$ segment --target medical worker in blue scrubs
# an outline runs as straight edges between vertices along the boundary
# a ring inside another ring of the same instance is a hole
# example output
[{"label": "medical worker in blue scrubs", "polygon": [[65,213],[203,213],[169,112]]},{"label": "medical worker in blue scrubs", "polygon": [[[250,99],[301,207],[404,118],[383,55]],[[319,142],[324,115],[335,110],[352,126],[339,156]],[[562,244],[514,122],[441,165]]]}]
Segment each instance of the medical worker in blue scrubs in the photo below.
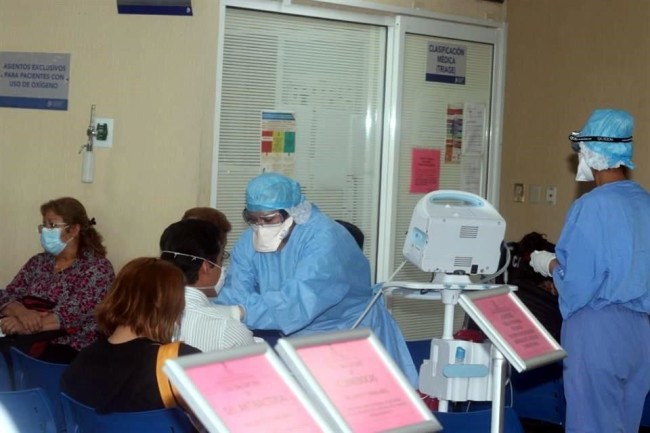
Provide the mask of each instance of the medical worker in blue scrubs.
[{"label": "medical worker in blue scrubs", "polygon": [[561,342],[568,355],[564,362],[564,385],[567,403],[566,433],[638,433],[645,398],[650,390],[650,201],[650,194],[637,183],[627,178],[627,170],[632,168],[634,118],[624,110],[600,109],[594,111],[580,132],[574,133],[569,137],[579,159],[576,181],[595,182],[596,187],[575,201],[569,211],[556,248],[557,257],[550,252],[536,251],[531,256],[531,266],[543,276],[552,276],[558,291],[563,322]]},{"label": "medical worker in blue scrubs", "polygon": [[[243,312],[242,321],[252,330],[279,330],[285,336],[305,335],[322,332],[350,329],[362,313],[372,296],[369,262],[350,233],[340,224],[329,218],[303,196],[298,182],[279,173],[264,173],[251,180],[247,185],[243,217],[250,227],[242,235],[232,250],[230,265],[224,286],[217,300],[220,304],[241,305]],[[373,307],[358,327],[369,327],[381,341],[413,386],[417,388],[417,373],[400,329],[380,299]]]}]

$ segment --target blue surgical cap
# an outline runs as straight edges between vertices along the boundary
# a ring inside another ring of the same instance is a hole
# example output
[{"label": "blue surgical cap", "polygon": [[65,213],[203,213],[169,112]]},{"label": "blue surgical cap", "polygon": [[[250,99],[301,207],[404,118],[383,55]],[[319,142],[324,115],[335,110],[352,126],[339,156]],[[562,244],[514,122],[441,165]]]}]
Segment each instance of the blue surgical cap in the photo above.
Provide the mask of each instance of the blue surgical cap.
[{"label": "blue surgical cap", "polygon": [[630,138],[629,142],[581,141],[581,148],[585,157],[585,162],[592,168],[599,170],[618,167],[624,165],[632,169],[635,167],[632,162],[633,150],[633,143],[631,139],[634,127],[634,117],[626,111],[614,109],[595,109],[578,135],[578,137]]},{"label": "blue surgical cap", "polygon": [[278,210],[279,209],[289,209],[295,207],[304,201],[304,197],[301,192],[300,184],[296,181],[279,173],[264,173],[252,179],[248,184],[246,190],[246,209],[251,212]]}]

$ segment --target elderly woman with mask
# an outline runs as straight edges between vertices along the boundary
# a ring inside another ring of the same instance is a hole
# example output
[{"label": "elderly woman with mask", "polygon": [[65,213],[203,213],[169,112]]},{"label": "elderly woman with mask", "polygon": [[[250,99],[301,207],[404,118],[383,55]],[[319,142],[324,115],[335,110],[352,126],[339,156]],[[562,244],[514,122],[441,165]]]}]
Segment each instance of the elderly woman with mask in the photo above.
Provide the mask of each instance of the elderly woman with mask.
[{"label": "elderly woman with mask", "polygon": [[564,363],[564,385],[567,403],[566,432],[638,432],[645,399],[650,389],[650,324],[647,317],[650,312],[650,235],[650,194],[636,182],[627,179],[627,169],[634,169],[632,135],[635,119],[626,111],[611,109],[598,109],[593,112],[582,129],[569,137],[579,160],[576,181],[595,182],[596,187],[576,200],[570,208],[556,248],[556,254],[538,250],[531,254],[531,267],[544,276],[552,276],[558,291],[562,320],[561,343],[569,355]]},{"label": "elderly woman with mask", "polygon": [[[306,199],[301,192],[299,183],[279,173],[265,173],[249,181],[246,190],[246,207],[242,216],[250,228],[244,232],[232,250],[231,263],[218,303],[242,306],[244,323],[251,329],[264,330],[279,330],[283,335],[290,336],[349,329],[361,315],[372,296],[369,263],[354,239],[344,227],[328,217]],[[417,385],[417,373],[400,330],[382,303],[378,301],[365,317],[359,326],[370,328],[378,337],[415,388]]]}]

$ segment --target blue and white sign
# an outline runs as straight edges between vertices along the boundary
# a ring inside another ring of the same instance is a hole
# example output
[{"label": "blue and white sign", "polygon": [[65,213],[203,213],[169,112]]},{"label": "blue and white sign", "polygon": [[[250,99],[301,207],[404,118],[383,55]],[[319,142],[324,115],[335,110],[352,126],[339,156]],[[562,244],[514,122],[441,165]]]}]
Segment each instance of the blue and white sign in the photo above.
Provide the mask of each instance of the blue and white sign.
[{"label": "blue and white sign", "polygon": [[466,78],[466,59],[467,47],[462,45],[455,45],[438,42],[428,42],[426,81],[438,82],[464,85]]},{"label": "blue and white sign", "polygon": [[159,15],[174,15],[193,16],[191,0],[117,0],[118,14],[136,14]]},{"label": "blue and white sign", "polygon": [[68,110],[69,81],[70,75],[70,54],[13,52],[0,52],[0,107],[57,110]]}]

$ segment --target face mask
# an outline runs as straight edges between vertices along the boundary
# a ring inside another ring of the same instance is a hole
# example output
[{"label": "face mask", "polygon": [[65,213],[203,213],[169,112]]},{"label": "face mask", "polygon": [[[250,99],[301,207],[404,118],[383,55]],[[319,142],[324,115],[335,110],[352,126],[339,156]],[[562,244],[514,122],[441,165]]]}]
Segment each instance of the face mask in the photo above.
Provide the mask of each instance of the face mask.
[{"label": "face mask", "polygon": [[254,233],[253,234],[253,245],[256,251],[261,252],[273,252],[277,250],[281,243],[288,235],[291,229],[293,222],[293,218],[289,216],[282,224],[269,226],[262,225],[258,226],[253,226]]},{"label": "face mask", "polygon": [[42,246],[45,251],[51,254],[56,256],[66,248],[67,242],[61,242],[61,236],[62,228],[59,227],[55,228],[51,228],[43,227],[41,231],[40,237],[40,241]]},{"label": "face mask", "polygon": [[594,181],[593,173],[590,167],[586,163],[584,157],[579,153],[579,162],[576,176],[575,180],[581,182],[589,182]]},{"label": "face mask", "polygon": [[218,296],[225,282],[225,279],[227,271],[227,266],[223,266],[222,268],[221,266],[221,273],[218,281],[214,287],[214,288],[216,295],[215,297]]},{"label": "face mask", "polygon": [[217,295],[224,283],[225,277],[225,272],[227,268],[219,265],[207,259],[193,255],[189,254],[182,253],[173,251],[164,250],[160,252],[163,254],[167,253],[175,256],[182,256],[191,258],[193,260],[199,260],[204,261],[222,270],[221,272],[219,280],[214,287],[210,286],[194,286],[194,288],[202,290],[206,290],[210,291],[214,289]]}]

